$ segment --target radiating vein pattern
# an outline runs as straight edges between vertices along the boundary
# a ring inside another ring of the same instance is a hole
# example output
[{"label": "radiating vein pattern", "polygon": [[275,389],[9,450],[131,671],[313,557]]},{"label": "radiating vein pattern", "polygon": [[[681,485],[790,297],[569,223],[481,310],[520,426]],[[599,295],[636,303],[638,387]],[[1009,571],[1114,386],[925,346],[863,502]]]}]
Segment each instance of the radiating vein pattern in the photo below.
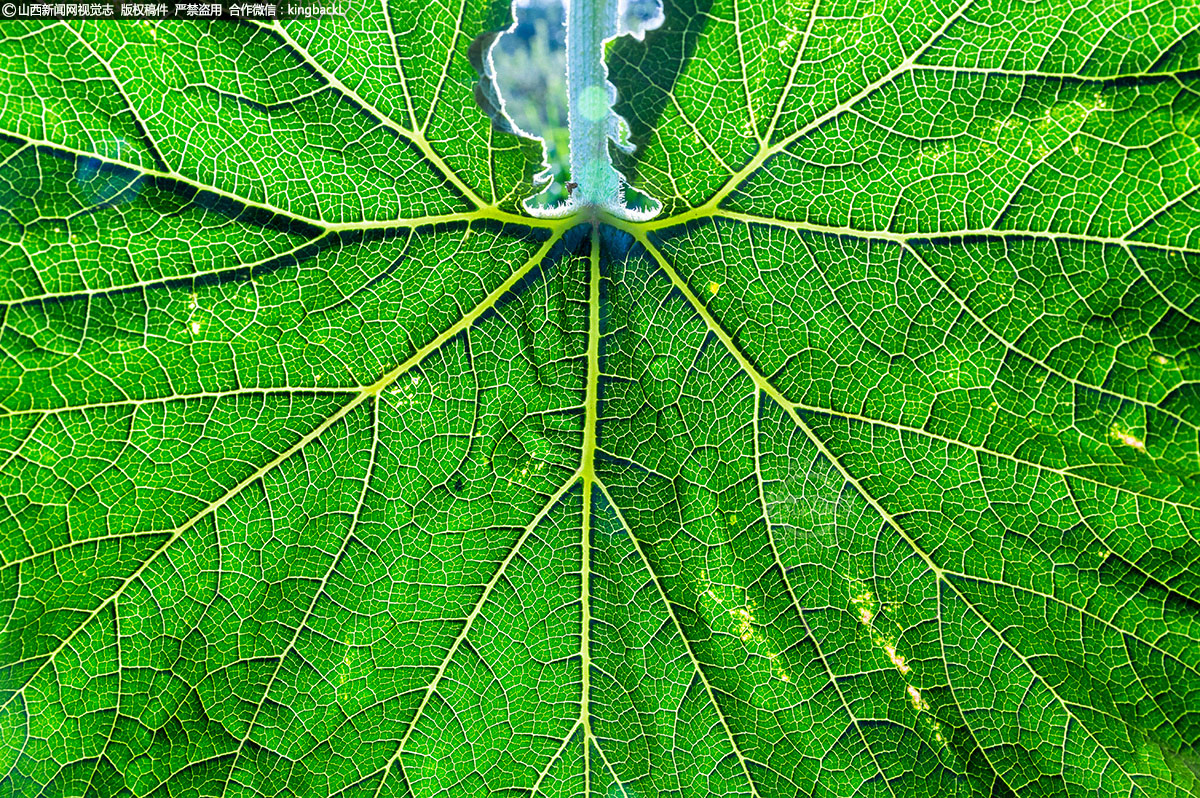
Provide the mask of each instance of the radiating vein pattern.
[{"label": "radiating vein pattern", "polygon": [[495,128],[476,104],[471,41],[512,21],[508,2],[353,0],[346,15],[271,23],[0,22],[0,797],[381,798],[740,796],[1193,796],[1200,784],[1200,4],[1175,0],[788,0],[667,1],[661,28],[608,45],[608,70],[636,150],[612,155],[636,188],[664,202],[653,221],[619,219],[586,205],[562,220],[523,216],[538,147]]}]

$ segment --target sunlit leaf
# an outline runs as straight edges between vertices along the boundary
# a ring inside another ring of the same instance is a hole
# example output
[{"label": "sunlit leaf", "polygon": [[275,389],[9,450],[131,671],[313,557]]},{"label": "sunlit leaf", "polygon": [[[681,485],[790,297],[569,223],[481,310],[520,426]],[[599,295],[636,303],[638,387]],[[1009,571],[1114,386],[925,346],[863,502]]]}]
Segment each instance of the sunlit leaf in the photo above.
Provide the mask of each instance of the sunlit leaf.
[{"label": "sunlit leaf", "polygon": [[1200,7],[1195,1],[668,0],[661,26],[606,45],[608,73],[634,149],[609,148],[615,166],[657,216],[584,197],[555,219],[527,214],[540,147],[499,129],[476,101],[475,37],[511,24],[507,1],[352,3],[346,16],[278,23],[0,23],[0,796],[853,796],[1182,796],[1200,793]]}]

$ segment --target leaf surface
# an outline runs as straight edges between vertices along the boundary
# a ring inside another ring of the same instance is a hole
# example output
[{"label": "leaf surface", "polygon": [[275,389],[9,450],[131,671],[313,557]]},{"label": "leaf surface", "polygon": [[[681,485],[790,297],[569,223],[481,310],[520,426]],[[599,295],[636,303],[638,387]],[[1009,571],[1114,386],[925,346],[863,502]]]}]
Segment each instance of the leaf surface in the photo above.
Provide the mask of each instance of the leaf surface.
[{"label": "leaf surface", "polygon": [[667,4],[662,27],[609,45],[608,75],[637,149],[611,155],[629,183],[664,206],[644,221],[581,208],[559,219],[526,216],[537,147],[493,126],[476,104],[471,40],[510,23],[507,3],[389,1],[333,18],[272,24],[2,23],[0,54],[0,796],[792,796],[1186,796],[1200,793],[1200,84],[1200,7],[1193,2],[906,2],[690,0]]}]

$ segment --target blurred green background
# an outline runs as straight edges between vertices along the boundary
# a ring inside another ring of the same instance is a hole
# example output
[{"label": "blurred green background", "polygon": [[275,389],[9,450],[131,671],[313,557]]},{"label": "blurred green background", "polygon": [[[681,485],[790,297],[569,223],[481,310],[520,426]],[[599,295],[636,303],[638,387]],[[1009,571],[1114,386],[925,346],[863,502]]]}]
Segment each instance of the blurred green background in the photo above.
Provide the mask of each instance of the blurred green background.
[{"label": "blurred green background", "polygon": [[539,196],[539,205],[555,205],[565,200],[568,177],[568,140],[565,69],[565,8],[561,0],[528,0],[514,4],[517,28],[499,37],[492,51],[500,91],[503,95],[507,114],[522,131],[543,139],[552,182],[548,190]]}]

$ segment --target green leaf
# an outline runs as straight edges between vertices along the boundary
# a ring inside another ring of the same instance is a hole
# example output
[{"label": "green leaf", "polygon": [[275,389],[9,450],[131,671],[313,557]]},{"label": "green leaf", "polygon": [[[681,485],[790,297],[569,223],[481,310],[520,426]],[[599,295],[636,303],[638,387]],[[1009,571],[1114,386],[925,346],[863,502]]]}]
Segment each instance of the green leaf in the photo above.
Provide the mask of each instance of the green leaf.
[{"label": "green leaf", "polygon": [[694,0],[667,3],[661,28],[608,43],[608,71],[635,150],[608,150],[625,181],[663,206],[651,220],[585,198],[560,219],[526,215],[538,146],[497,129],[476,103],[471,40],[512,20],[506,1],[352,3],[346,16],[278,23],[1,23],[0,49],[0,796],[851,796],[1186,796],[1200,793],[1200,4],[1176,1]]}]

